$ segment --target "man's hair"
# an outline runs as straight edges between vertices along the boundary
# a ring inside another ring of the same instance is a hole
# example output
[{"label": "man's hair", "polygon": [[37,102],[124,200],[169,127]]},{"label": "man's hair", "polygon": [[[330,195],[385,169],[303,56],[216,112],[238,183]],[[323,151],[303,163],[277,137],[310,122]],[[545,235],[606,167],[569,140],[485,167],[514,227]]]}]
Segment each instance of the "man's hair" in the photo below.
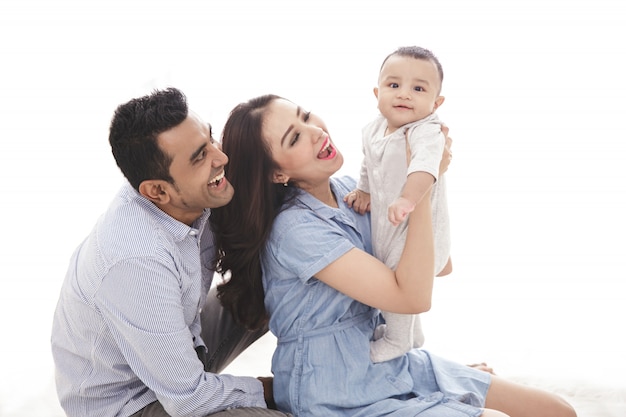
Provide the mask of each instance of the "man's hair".
[{"label": "man's hair", "polygon": [[397,56],[410,57],[415,59],[422,60],[430,61],[436,65],[439,75],[440,79],[440,83],[444,83],[443,82],[444,75],[442,66],[438,59],[433,52],[425,48],[417,46],[407,46],[403,47],[400,47],[395,51],[390,54],[386,57],[381,65],[381,70],[387,60],[392,56]]},{"label": "man's hair", "polygon": [[159,146],[157,139],[158,135],[181,124],[188,117],[188,108],[185,95],[177,89],[169,88],[165,90],[157,90],[146,96],[134,99],[118,107],[115,112],[110,125],[109,141],[116,163],[131,185],[137,190],[142,181],[155,179],[175,183],[169,171],[172,160],[171,156],[166,154]]}]

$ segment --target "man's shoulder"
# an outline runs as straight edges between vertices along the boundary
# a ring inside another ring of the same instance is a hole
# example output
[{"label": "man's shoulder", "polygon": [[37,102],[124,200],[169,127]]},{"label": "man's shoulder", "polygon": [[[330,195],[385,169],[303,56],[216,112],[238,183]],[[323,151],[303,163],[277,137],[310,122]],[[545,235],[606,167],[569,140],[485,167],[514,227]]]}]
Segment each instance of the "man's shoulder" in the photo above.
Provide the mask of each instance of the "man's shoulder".
[{"label": "man's shoulder", "polygon": [[155,254],[163,244],[163,229],[155,213],[156,207],[152,208],[140,200],[121,192],[99,219],[93,232],[97,238],[99,249],[109,256],[118,257],[150,256]]}]

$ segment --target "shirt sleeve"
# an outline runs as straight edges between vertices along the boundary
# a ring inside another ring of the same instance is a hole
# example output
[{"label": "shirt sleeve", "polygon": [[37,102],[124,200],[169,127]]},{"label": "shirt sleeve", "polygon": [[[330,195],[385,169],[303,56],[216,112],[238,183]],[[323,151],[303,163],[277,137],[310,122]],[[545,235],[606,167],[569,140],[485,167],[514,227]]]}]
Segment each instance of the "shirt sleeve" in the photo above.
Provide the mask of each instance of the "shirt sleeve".
[{"label": "shirt sleeve", "polygon": [[367,125],[361,130],[362,140],[362,160],[360,169],[360,173],[357,185],[357,188],[367,193],[370,193],[370,188],[368,172],[368,147],[375,131],[375,122],[372,122]]},{"label": "shirt sleeve", "polygon": [[438,179],[439,173],[439,167],[445,143],[445,137],[441,131],[441,125],[437,122],[429,122],[411,128],[406,132],[411,150],[411,158],[409,166],[407,170],[407,177],[410,173],[421,171],[430,173],[436,179]]},{"label": "shirt sleeve", "polygon": [[117,359],[118,364],[129,366],[142,382],[153,391],[168,413],[173,416],[188,415],[204,415],[232,407],[265,407],[262,383],[255,378],[213,374],[204,372],[203,365],[197,357],[190,327],[198,324],[196,316],[191,319],[185,317],[192,307],[197,313],[198,305],[185,306],[186,301],[183,296],[181,283],[171,266],[152,258],[134,258],[117,263],[108,273],[98,291],[96,303],[118,347],[111,347],[110,352],[119,352],[124,357]]}]

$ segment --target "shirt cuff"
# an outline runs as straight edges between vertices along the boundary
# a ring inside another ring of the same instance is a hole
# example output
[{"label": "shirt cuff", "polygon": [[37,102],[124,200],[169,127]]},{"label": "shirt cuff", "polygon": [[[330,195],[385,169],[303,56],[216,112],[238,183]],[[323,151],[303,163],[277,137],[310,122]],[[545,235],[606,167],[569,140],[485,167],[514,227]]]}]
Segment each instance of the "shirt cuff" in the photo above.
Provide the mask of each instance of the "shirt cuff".
[{"label": "shirt cuff", "polygon": [[231,379],[232,384],[240,389],[240,398],[235,400],[231,408],[252,407],[256,407],[267,408],[264,395],[263,385],[261,381],[254,377],[238,376],[220,374],[220,378],[226,379]]}]

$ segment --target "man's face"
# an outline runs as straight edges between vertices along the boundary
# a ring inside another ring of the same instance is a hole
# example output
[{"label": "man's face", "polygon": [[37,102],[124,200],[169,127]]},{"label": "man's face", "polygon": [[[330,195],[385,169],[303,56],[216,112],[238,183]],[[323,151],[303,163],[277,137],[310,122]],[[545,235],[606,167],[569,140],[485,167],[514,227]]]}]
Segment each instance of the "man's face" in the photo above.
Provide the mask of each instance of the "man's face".
[{"label": "man's face", "polygon": [[170,196],[168,203],[160,207],[173,217],[189,225],[200,216],[205,208],[212,208],[224,206],[231,200],[234,192],[233,187],[224,176],[224,166],[228,163],[228,158],[221,150],[221,145],[213,139],[210,125],[203,122],[197,115],[190,113],[186,119],[179,125],[158,135],[158,143],[162,150],[171,157],[170,174],[174,180],[174,184],[167,184],[167,192]]}]

